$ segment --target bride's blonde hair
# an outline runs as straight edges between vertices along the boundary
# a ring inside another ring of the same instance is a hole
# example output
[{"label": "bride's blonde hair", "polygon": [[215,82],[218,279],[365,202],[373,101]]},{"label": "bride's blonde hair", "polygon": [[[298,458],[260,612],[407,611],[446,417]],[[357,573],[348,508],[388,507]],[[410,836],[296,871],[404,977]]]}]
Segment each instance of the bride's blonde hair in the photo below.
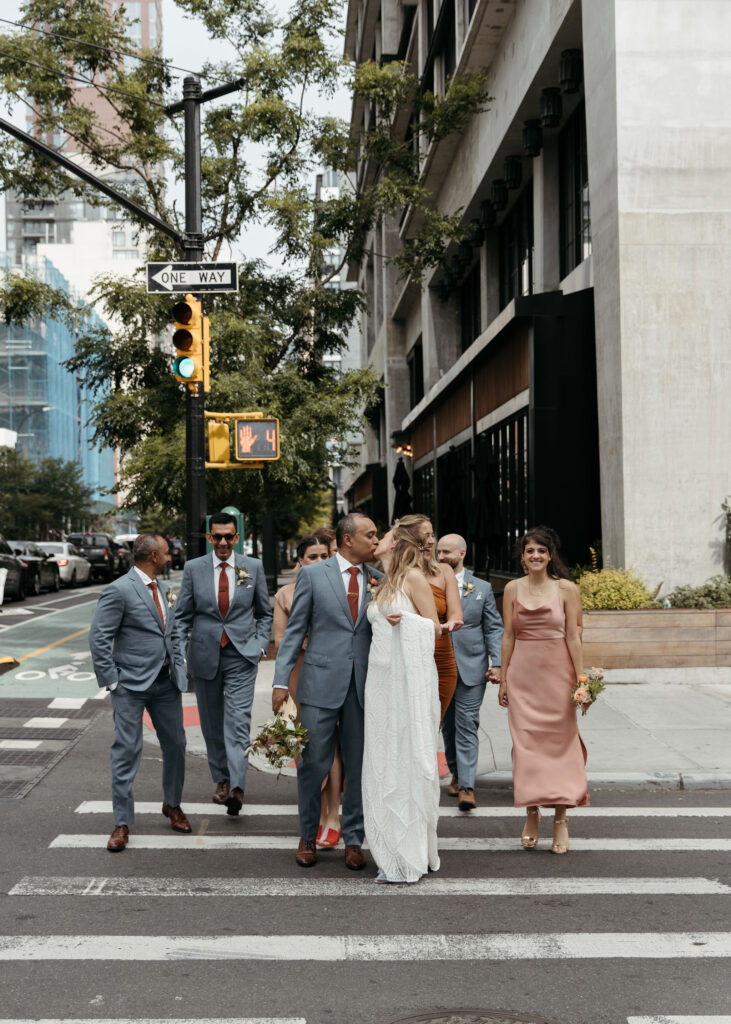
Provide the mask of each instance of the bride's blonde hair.
[{"label": "bride's blonde hair", "polygon": [[393,546],[390,553],[390,564],[385,577],[378,589],[376,596],[376,602],[379,607],[402,589],[407,573],[414,568],[428,575],[439,576],[439,567],[432,553],[426,566],[424,560],[424,547],[419,532],[424,523],[432,524],[426,515],[411,514],[396,520],[392,529],[393,537]]}]

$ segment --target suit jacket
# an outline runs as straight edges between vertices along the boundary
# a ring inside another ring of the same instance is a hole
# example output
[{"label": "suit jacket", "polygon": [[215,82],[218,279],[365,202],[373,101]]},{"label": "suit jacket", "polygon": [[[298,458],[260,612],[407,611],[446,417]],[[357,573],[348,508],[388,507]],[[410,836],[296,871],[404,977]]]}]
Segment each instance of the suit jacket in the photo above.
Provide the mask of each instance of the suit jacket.
[{"label": "suit jacket", "polygon": [[371,598],[367,580],[380,580],[383,574],[367,566],[365,592],[360,604],[357,620],[353,622],[337,559],[334,555],[328,560],[303,567],[298,574],[289,619],[283,635],[277,658],[273,685],[286,688],[307,634],[308,639],[299,674],[297,686],[297,701],[324,708],[336,708],[343,704],[354,672],[358,699],[362,707],[371,639],[371,627],[366,614]]},{"label": "suit jacket", "polygon": [[106,587],[100,597],[90,629],[90,647],[94,669],[100,688],[119,682],[129,689],[143,691],[150,687],[159,674],[166,657],[169,661],[171,677],[177,688],[184,692],[188,686],[183,650],[173,637],[173,612],[167,605],[167,586],[158,578],[158,593],[166,613],[164,630],[151,592],[133,567],[129,572]]},{"label": "suit jacket", "polygon": [[180,592],[175,605],[174,637],[181,646],[185,645],[188,629],[192,626],[188,651],[188,668],[193,678],[206,679],[213,678],[218,668],[221,638],[224,629],[231,643],[242,657],[256,664],[268,646],[273,616],[262,563],[257,559],[235,554],[235,571],[245,570],[249,578],[235,582],[225,621],[218,607],[218,595],[212,554],[208,554],[186,562]]},{"label": "suit jacket", "polygon": [[495,667],[501,665],[501,646],[504,626],[498,611],[490,583],[464,571],[464,584],[472,583],[475,589],[466,595],[463,588],[461,600],[465,624],[451,635],[460,679],[468,686],[484,683],[490,660]]}]

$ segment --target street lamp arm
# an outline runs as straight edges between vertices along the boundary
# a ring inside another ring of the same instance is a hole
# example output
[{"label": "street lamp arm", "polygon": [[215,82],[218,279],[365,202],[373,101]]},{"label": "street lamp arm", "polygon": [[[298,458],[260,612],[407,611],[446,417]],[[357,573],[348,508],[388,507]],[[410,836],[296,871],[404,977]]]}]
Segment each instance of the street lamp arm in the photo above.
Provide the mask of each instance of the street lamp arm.
[{"label": "street lamp arm", "polygon": [[139,218],[174,240],[182,248],[184,244],[184,237],[179,231],[122,194],[86,169],[79,166],[67,157],[4,119],[0,118],[0,130],[4,131],[36,150],[48,159],[57,164],[110,198],[116,203],[134,214]]}]

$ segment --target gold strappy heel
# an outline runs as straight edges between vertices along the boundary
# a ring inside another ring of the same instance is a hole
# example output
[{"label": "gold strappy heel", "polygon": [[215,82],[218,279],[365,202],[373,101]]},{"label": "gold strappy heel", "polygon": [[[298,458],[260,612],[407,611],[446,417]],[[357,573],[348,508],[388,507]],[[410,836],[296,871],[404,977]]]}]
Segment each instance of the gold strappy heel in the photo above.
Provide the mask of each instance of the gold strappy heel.
[{"label": "gold strappy heel", "polygon": [[554,819],[554,839],[551,852],[555,854],[565,854],[569,852],[568,831],[567,827],[567,836],[565,844],[558,842],[555,837],[555,826],[558,825],[567,824],[568,819],[565,817],[562,819]]},{"label": "gold strappy heel", "polygon": [[[521,836],[521,843],[524,849],[534,849],[538,843],[538,836],[531,836],[524,833]],[[537,815],[538,820],[536,824],[539,824],[541,819],[541,815],[538,808],[531,809],[527,808],[526,811],[526,815]]]}]

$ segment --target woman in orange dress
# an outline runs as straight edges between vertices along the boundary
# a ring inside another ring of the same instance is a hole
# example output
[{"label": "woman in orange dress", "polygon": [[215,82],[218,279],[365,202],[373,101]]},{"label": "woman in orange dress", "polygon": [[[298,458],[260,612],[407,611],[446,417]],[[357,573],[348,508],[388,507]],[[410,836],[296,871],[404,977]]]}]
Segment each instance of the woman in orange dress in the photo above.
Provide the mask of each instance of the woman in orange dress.
[{"label": "woman in orange dress", "polygon": [[570,694],[582,671],[580,596],[558,555],[558,539],[553,531],[544,526],[529,531],[520,542],[521,560],[526,576],[506,584],[503,599],[504,632],[502,648],[502,679],[498,695],[499,705],[508,709],[508,720],[513,743],[514,806],[526,806],[527,817],[521,838],[523,848],[532,849],[537,845],[541,806],[554,808],[553,854],[567,854],[569,847],[566,808],[590,804],[585,770],[586,750],[580,735]]},{"label": "woman in orange dress", "polygon": [[[339,809],[343,785],[343,769],[339,746],[337,744],[332,766],[323,784],[321,800],[321,815],[316,841],[319,848],[328,848],[336,846],[340,839],[341,833],[339,815]],[[291,609],[295,586],[294,581],[278,589],[274,599],[273,640],[276,652],[279,648]],[[330,558],[330,538],[319,534],[303,537],[297,545],[297,555],[299,567]],[[304,653],[304,646],[289,680],[289,692],[292,699],[296,699],[297,681]]]},{"label": "woman in orange dress", "polygon": [[436,561],[435,554],[436,541],[431,522],[425,515],[413,514],[399,518],[394,525],[403,529],[416,531],[421,547],[423,558],[423,569],[434,595],[439,620],[446,629],[436,640],[434,656],[439,680],[439,695],[442,720],[453,697],[457,683],[457,668],[450,633],[463,626],[463,614],[456,577],[451,566]]}]

